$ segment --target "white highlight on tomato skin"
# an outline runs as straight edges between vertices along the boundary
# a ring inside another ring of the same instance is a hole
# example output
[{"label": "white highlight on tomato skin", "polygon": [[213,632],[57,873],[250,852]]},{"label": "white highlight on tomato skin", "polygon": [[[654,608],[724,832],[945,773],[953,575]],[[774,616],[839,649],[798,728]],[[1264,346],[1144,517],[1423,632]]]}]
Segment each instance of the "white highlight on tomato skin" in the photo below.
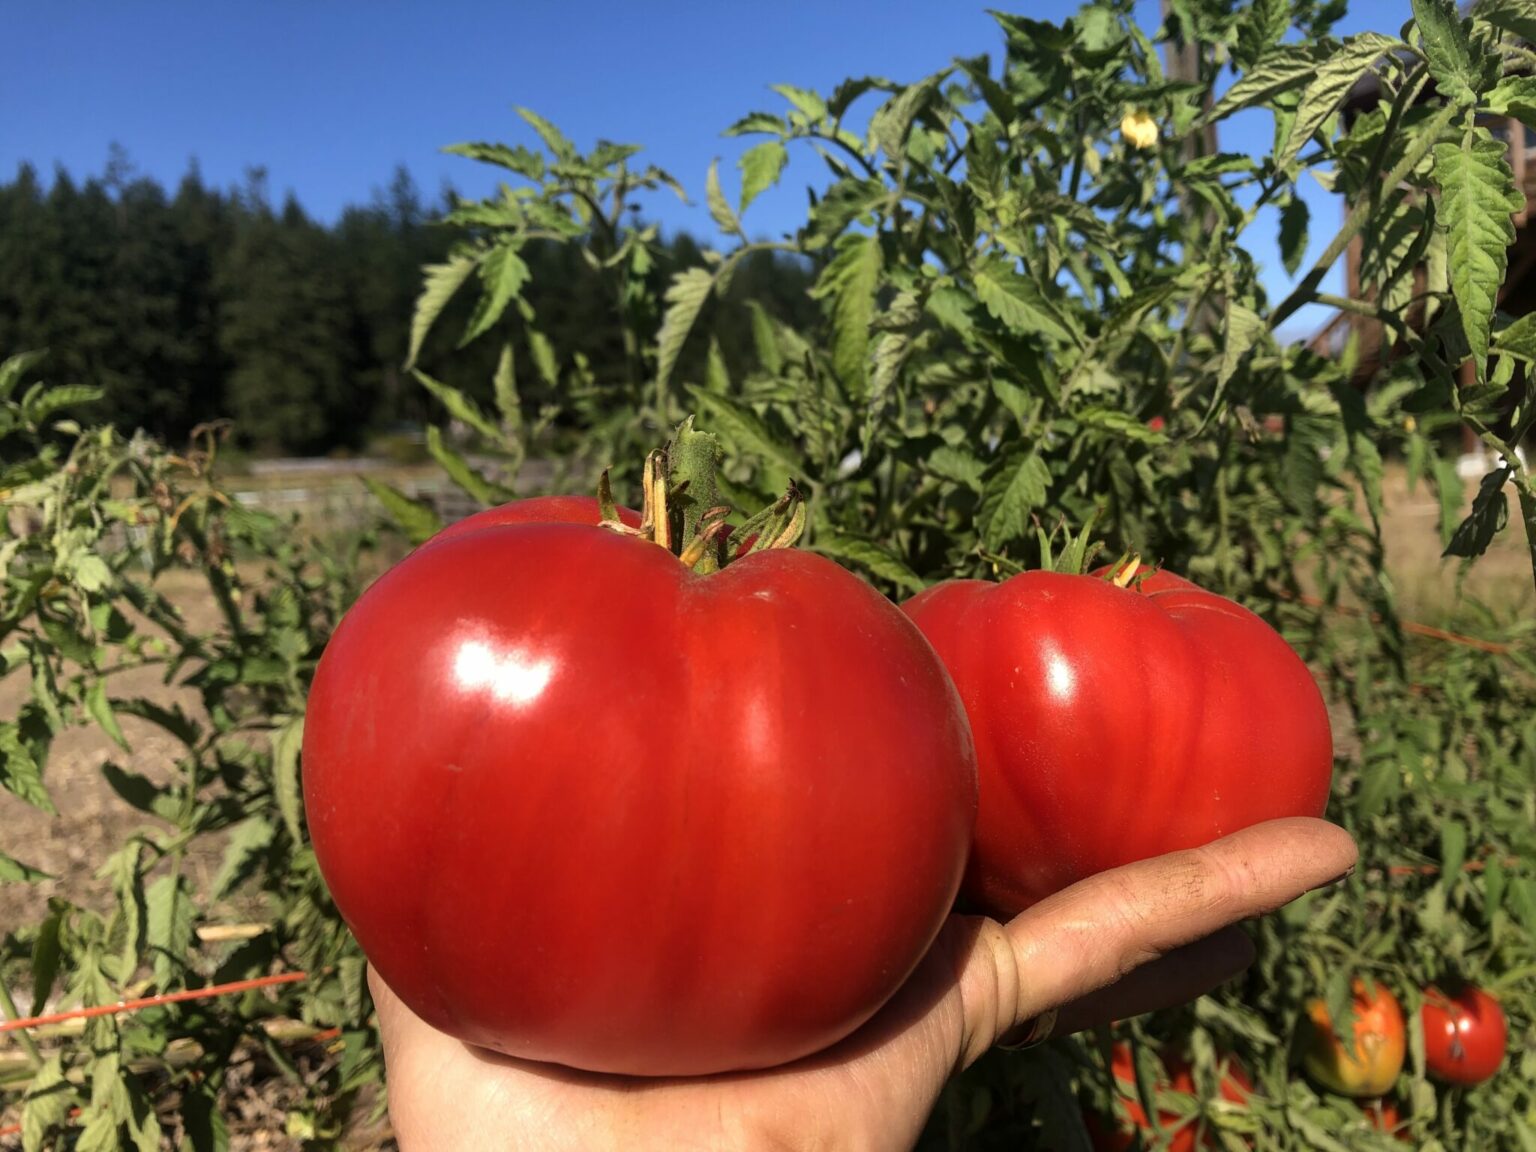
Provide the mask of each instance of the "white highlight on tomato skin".
[{"label": "white highlight on tomato skin", "polygon": [[467,690],[488,689],[497,700],[520,706],[530,704],[543,693],[553,676],[554,662],[548,659],[534,659],[520,649],[499,656],[490,645],[480,641],[466,641],[460,645],[454,659],[453,672],[459,686]]},{"label": "white highlight on tomato skin", "polygon": [[1052,652],[1047,656],[1046,678],[1048,691],[1056,698],[1067,701],[1075,692],[1075,673],[1066,657],[1058,652]]}]

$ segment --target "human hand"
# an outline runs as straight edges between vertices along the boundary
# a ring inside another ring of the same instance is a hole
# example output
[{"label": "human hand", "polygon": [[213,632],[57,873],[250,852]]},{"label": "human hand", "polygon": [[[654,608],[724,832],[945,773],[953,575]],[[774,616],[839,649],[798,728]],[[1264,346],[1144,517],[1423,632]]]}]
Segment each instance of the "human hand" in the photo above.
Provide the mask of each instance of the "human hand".
[{"label": "human hand", "polygon": [[1253,961],[1253,945],[1237,925],[1346,875],[1356,861],[1355,845],[1344,830],[1320,820],[1297,818],[1264,823],[1195,850],[1175,853],[1096,875],[1027,910],[1007,924],[980,917],[952,915],[911,979],[871,1021],[837,1046],[787,1066],[753,1072],[668,1080],[601,1075],[516,1059],[467,1045],[423,1023],[369,970],[384,1045],[391,1119],[403,1152],[595,1149],[900,1149],[913,1145],[946,1082],[996,1044],[1027,1036],[1034,1021],[1056,1009],[1055,1036],[1186,1002],[1241,972]]}]

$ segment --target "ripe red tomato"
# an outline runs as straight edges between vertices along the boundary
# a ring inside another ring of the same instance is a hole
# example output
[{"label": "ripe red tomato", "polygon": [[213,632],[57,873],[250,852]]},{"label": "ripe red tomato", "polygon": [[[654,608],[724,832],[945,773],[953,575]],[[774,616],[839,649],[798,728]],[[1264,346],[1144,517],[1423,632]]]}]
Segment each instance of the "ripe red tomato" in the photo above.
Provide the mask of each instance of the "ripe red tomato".
[{"label": "ripe red tomato", "polygon": [[1507,1043],[1507,1020],[1499,1002],[1485,990],[1466,984],[1453,995],[1434,988],[1427,989],[1421,1015],[1424,1033],[1426,1070],[1430,1076],[1450,1084],[1473,1085],[1487,1080],[1497,1073],[1502,1063]]},{"label": "ripe red tomato", "polygon": [[1308,1074],[1322,1086],[1340,1094],[1355,1097],[1377,1097],[1389,1092],[1403,1068],[1406,1050],[1406,1030],[1401,1008],[1395,996],[1383,985],[1356,979],[1352,987],[1354,1016],[1353,1043],[1347,1050],[1334,1035],[1332,1019],[1323,999],[1310,1000],[1300,1026],[1303,1033],[1303,1065]]},{"label": "ripe red tomato", "polygon": [[926,590],[903,606],[943,658],[966,704],[977,748],[981,799],[974,848],[964,890],[969,899],[996,915],[1010,916],[1069,884],[1112,867],[1205,843],[1263,820],[1291,815],[1322,815],[1331,780],[1331,733],[1323,698],[1305,665],[1274,630],[1247,610],[1169,573],[1155,572],[1127,589],[1097,576],[1028,572],[999,583],[960,579]]},{"label": "ripe red tomato", "polygon": [[[1119,1089],[1118,1117],[1113,1126],[1091,1113],[1085,1117],[1096,1152],[1130,1152],[1138,1129],[1146,1135],[1144,1144],[1150,1147],[1153,1134],[1145,1111],[1136,1095],[1133,1057],[1128,1043],[1118,1042],[1113,1047],[1112,1070]],[[1159,1127],[1166,1131],[1179,1127],[1164,1146],[1170,1152],[1195,1152],[1197,1147],[1202,1149],[1219,1147],[1213,1135],[1198,1120],[1180,1126],[1179,1114],[1169,1111],[1159,1112]],[[1165,1053],[1163,1059],[1165,1074],[1155,1085],[1158,1089],[1194,1095],[1196,1090],[1192,1067],[1181,1055]],[[1222,1069],[1220,1092],[1222,1098],[1233,1103],[1244,1103],[1253,1093],[1252,1083],[1243,1068],[1229,1057]]]},{"label": "ripe red tomato", "polygon": [[522,1057],[605,1072],[676,1075],[774,1066],[829,1046],[861,1024],[906,980],[943,923],[962,876],[976,805],[975,759],[962,707],[940,663],[911,622],[870,587],[822,556],[791,550],[757,551],[708,576],[694,573],[656,543],[581,524],[464,522],[411,555],[377,581],[344,618],[321,659],[310,696],[303,750],[305,808],[319,863],[341,912],[382,977],[426,1021],[468,1042]]}]

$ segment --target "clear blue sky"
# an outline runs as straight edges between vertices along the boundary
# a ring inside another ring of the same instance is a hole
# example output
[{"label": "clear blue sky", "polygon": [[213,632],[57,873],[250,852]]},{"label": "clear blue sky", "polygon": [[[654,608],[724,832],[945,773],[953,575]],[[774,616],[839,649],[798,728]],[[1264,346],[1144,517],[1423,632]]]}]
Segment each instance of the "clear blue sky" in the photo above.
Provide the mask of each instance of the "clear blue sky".
[{"label": "clear blue sky", "polygon": [[[719,132],[746,111],[783,106],[767,86],[781,81],[825,91],[844,77],[868,73],[911,81],[962,55],[1000,52],[1001,39],[981,0],[788,0],[768,4],[729,0],[584,0],[442,0],[433,4],[395,0],[282,0],[244,5],[161,1],[47,0],[34,4],[8,3],[0,17],[7,58],[0,68],[0,179],[28,160],[47,178],[58,164],[78,177],[101,172],[112,141],[124,146],[138,171],[174,183],[195,157],[207,183],[238,184],[249,166],[265,165],[275,197],[292,191],[312,214],[330,221],[345,204],[366,201],[404,163],[431,199],[445,179],[474,195],[492,186],[481,166],[439,153],[442,145],[463,140],[532,141],[511,106],[530,105],[586,147],[598,136],[646,146],[645,156],[680,179],[696,203],[689,208],[666,196],[647,204],[647,214],[671,228],[714,234],[702,201],[705,169],[716,155],[732,189],[734,160],[744,146]],[[803,219],[805,183],[819,178],[810,155],[790,164],[783,186],[754,205],[748,226],[764,234],[787,230]],[[1397,31],[1408,15],[1408,0],[1357,0],[1342,30]],[[1336,201],[1313,184],[1312,250],[1319,253],[1340,218]],[[1264,146],[1268,117],[1222,125],[1224,149]],[[1070,0],[1033,0],[1025,5],[993,2],[994,7],[1057,20],[1077,9]],[[1285,279],[1271,248],[1257,250],[1278,289]],[[1156,28],[1158,0],[1138,0],[1142,26]]]}]

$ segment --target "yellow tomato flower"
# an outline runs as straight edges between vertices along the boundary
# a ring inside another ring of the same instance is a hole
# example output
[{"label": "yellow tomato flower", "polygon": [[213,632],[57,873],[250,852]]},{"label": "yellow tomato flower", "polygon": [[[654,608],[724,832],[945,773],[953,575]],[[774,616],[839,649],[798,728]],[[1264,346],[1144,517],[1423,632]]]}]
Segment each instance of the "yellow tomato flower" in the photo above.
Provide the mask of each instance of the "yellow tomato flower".
[{"label": "yellow tomato flower", "polygon": [[1127,113],[1122,120],[1120,126],[1121,135],[1133,148],[1144,150],[1155,147],[1159,137],[1158,125],[1148,113],[1139,109]]}]

